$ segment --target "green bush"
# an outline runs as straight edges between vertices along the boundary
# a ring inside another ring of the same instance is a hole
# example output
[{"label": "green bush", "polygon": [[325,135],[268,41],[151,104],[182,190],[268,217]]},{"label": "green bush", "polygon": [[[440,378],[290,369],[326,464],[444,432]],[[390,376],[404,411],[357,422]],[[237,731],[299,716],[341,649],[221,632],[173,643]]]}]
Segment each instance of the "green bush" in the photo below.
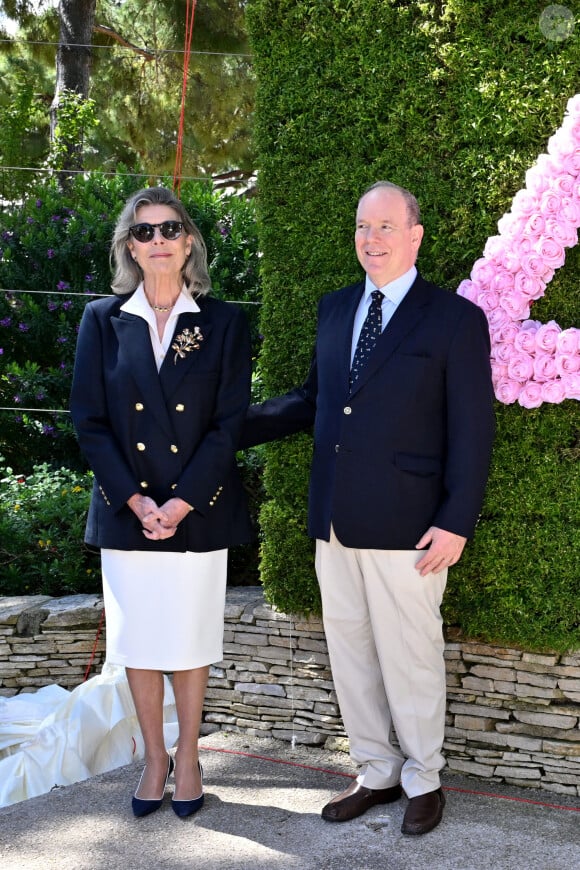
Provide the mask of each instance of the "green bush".
[{"label": "green bush", "polygon": [[0,456],[0,596],[44,594],[58,596],[79,592],[90,593],[100,591],[100,571],[98,559],[83,543],[84,527],[92,484],[92,475],[63,468],[52,468],[46,463],[35,466],[31,474],[21,474],[6,466]]},{"label": "green bush", "polygon": [[[425,276],[454,291],[471,269],[516,192],[524,185],[525,173],[561,123],[567,102],[577,89],[580,47],[579,29],[565,41],[547,40],[538,25],[543,6],[529,0],[515,5],[504,0],[455,0],[446,4],[386,0],[250,0],[248,15],[258,82],[255,129],[260,171],[259,223],[263,253],[263,351],[260,364],[267,396],[301,383],[309,368],[318,297],[361,276],[352,245],[357,198],[369,184],[382,177],[409,188],[418,196],[424,214],[425,234],[418,265]],[[498,405],[499,429],[490,483],[476,539],[450,577],[445,618],[477,637],[534,648],[580,646],[577,554],[580,542],[578,442],[580,407],[576,401],[534,411]],[[319,608],[310,544],[304,534],[310,442],[305,436],[267,447],[266,481],[268,500],[263,508],[262,572],[267,597],[285,611],[311,611]],[[545,322],[555,318],[562,328],[579,325],[578,252],[575,248],[531,315]]]}]

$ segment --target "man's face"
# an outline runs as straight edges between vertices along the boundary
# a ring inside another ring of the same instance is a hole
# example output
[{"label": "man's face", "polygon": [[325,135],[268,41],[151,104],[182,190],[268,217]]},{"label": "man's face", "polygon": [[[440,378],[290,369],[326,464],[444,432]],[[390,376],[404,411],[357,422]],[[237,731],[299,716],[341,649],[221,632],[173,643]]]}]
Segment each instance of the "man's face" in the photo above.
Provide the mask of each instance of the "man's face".
[{"label": "man's face", "polygon": [[423,227],[419,223],[409,227],[409,222],[406,203],[401,193],[394,189],[378,187],[366,194],[359,202],[356,219],[355,246],[357,257],[362,267],[376,286],[381,287],[406,273],[415,262],[423,235]]}]

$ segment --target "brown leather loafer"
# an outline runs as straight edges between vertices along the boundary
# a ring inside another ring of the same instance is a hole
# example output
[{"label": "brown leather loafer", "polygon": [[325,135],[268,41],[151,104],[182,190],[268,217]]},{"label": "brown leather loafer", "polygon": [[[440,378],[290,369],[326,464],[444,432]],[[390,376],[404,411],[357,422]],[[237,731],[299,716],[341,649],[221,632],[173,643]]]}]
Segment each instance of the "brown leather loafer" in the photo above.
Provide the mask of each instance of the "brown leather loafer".
[{"label": "brown leather loafer", "polygon": [[400,785],[382,789],[370,789],[361,785],[355,780],[352,785],[322,808],[322,818],[327,821],[338,822],[351,820],[363,814],[372,806],[394,802],[401,797],[402,790]]},{"label": "brown leather loafer", "polygon": [[410,799],[404,817],[401,829],[402,833],[415,835],[427,833],[437,826],[441,821],[445,804],[445,797],[441,788]]}]

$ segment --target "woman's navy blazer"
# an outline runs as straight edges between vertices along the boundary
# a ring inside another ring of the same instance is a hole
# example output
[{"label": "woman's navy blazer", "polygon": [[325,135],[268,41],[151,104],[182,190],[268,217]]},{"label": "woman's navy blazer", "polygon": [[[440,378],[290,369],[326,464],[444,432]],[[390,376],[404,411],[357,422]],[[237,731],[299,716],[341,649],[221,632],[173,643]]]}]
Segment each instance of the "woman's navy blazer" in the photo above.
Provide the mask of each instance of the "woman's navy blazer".
[{"label": "woman's navy blazer", "polygon": [[[250,398],[251,360],[249,332],[245,316],[235,305],[208,297],[196,298],[200,311],[180,314],[172,339],[198,327],[203,338],[198,347],[180,357],[170,347],[158,374],[147,324],[143,318],[119,310],[128,297],[108,297],[88,303],[82,317],[78,339],[70,407],[80,446],[95,476],[84,541],[93,546],[126,550],[211,551],[251,540],[252,531],[244,493],[235,458],[239,434]],[[152,497],[158,505],[178,495],[195,508],[180,523],[172,539],[151,542],[143,534],[141,524],[126,502],[135,492]]]}]

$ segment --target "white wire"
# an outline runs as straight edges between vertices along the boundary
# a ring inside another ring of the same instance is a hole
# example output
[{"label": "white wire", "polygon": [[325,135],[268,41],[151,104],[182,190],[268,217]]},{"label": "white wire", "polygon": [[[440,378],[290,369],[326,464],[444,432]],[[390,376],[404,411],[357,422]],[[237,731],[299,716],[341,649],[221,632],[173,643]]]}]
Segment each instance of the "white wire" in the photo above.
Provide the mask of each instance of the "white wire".
[{"label": "white wire", "polygon": [[[53,46],[58,47],[65,44],[67,48],[83,48],[112,50],[112,49],[129,51],[135,54],[135,49],[153,54],[184,54],[184,49],[171,49],[151,48],[148,46],[126,46],[119,44],[115,40],[113,45],[99,45],[92,43],[87,44],[77,43],[63,43],[56,41],[40,41],[17,39],[0,39],[0,44],[21,45]],[[224,52],[192,50],[189,54],[196,55],[200,55],[228,57],[238,57],[253,58],[252,54],[240,52]]]}]

